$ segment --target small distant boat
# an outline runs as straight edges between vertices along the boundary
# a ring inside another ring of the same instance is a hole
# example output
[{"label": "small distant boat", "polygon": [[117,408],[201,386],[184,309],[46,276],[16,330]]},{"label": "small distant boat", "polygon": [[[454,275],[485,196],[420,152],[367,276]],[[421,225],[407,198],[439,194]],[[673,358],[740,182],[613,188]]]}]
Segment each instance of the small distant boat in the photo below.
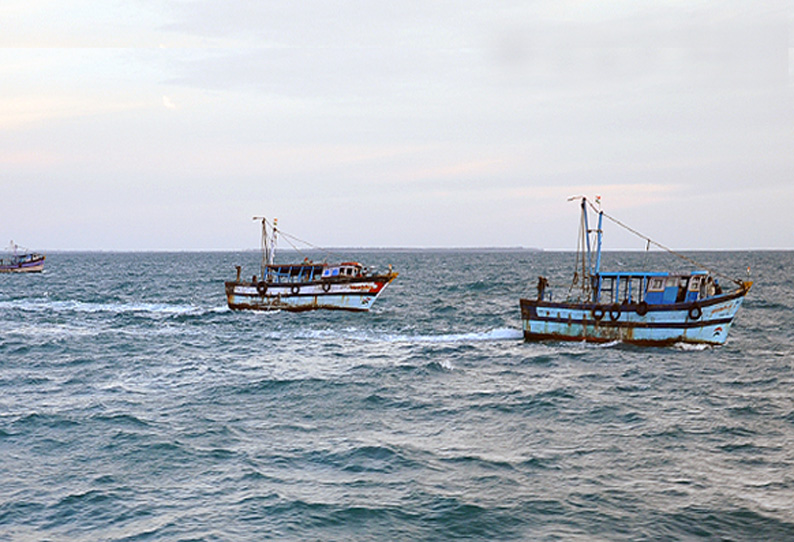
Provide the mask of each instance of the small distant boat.
[{"label": "small distant boat", "polygon": [[389,264],[388,272],[380,273],[357,262],[345,262],[337,264],[315,263],[305,259],[302,263],[286,264],[274,264],[278,232],[277,219],[273,221],[270,236],[268,236],[268,221],[262,217],[254,217],[262,221],[262,262],[259,278],[255,274],[250,281],[241,280],[241,267],[237,265],[237,277],[235,281],[225,282],[225,291],[229,308],[234,310],[287,311],[305,311],[323,309],[358,311],[368,311],[382,292],[398,275]]},{"label": "small distant boat", "polygon": [[23,248],[11,241],[8,250],[10,255],[0,259],[0,273],[34,273],[43,271],[44,263],[46,256],[43,254],[36,253]]},{"label": "small distant boat", "polygon": [[[753,282],[732,279],[706,269],[689,258],[677,255],[702,269],[686,273],[652,272],[601,272],[601,253],[603,213],[597,198],[598,208],[582,197],[581,241],[577,257],[577,267],[568,300],[553,302],[547,288],[548,280],[541,276],[538,280],[536,299],[520,299],[523,330],[525,341],[555,340],[601,342],[619,341],[635,345],[658,346],[680,343],[724,345],[734,318]],[[594,233],[588,227],[588,205],[598,214],[598,225]],[[735,283],[735,287],[727,291],[722,291],[719,276]],[[606,215],[611,220],[661,248],[671,251]],[[591,254],[591,232],[595,234],[596,250]],[[572,295],[577,284],[580,290]]]}]

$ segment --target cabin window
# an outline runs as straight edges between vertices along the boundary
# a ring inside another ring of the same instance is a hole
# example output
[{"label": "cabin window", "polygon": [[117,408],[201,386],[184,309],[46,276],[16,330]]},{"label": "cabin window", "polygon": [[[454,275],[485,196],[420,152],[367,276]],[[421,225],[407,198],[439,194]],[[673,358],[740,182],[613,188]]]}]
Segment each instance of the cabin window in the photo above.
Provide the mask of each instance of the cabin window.
[{"label": "cabin window", "polygon": [[648,287],[648,291],[664,291],[664,279],[660,277],[658,278],[654,278],[650,279],[649,285]]},{"label": "cabin window", "polygon": [[700,288],[700,283],[702,279],[702,277],[698,276],[693,276],[690,281],[689,286],[689,291],[690,291],[694,292],[699,290]]}]

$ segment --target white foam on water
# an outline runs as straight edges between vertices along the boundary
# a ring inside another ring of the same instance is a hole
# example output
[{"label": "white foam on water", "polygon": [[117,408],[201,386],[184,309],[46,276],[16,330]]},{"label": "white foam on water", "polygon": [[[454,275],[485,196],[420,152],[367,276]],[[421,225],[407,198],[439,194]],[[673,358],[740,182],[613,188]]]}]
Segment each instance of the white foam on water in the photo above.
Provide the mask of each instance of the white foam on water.
[{"label": "white foam on water", "polygon": [[38,324],[34,325],[21,325],[5,327],[2,329],[3,333],[9,336],[16,335],[52,339],[67,339],[77,337],[92,337],[99,334],[103,331],[94,326],[89,327],[64,324]]},{"label": "white foam on water", "polygon": [[674,344],[672,348],[683,351],[701,351],[708,350],[714,346],[707,344],[697,344],[680,342]]},{"label": "white foam on water", "polygon": [[590,348],[602,349],[607,348],[612,348],[621,345],[623,341],[615,340],[610,342],[602,343],[586,343],[586,346]]},{"label": "white foam on water", "polygon": [[454,369],[452,362],[446,359],[441,359],[443,360],[436,362],[440,365],[439,366],[446,370],[451,371],[455,370]]},{"label": "white foam on water", "polygon": [[178,305],[162,303],[96,303],[73,300],[65,301],[54,301],[38,299],[32,300],[22,299],[20,300],[4,301],[0,302],[0,309],[11,309],[38,312],[66,312],[99,313],[107,312],[119,314],[130,313],[147,313],[171,315],[194,314],[203,314],[207,310],[193,305]]},{"label": "white foam on water", "polygon": [[380,336],[379,339],[389,342],[430,343],[454,343],[477,342],[513,341],[523,339],[523,331],[511,328],[496,328],[482,332],[476,332],[449,334],[429,335],[390,335]]},{"label": "white foam on water", "polygon": [[271,332],[272,338],[284,339],[288,338],[302,340],[342,340],[369,343],[391,343],[395,344],[404,343],[408,344],[425,343],[460,343],[514,341],[523,339],[523,333],[519,330],[511,328],[497,328],[482,332],[476,332],[430,335],[415,335],[395,334],[376,330],[348,327],[343,329],[330,328],[314,329],[279,330]]}]

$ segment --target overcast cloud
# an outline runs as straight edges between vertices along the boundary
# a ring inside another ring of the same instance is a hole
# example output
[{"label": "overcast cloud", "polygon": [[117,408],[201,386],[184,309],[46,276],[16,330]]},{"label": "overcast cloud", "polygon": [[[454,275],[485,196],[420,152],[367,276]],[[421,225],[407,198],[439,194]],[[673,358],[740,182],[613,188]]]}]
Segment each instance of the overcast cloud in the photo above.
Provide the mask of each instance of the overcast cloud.
[{"label": "overcast cloud", "polygon": [[[565,200],[575,194],[601,195],[605,210],[664,244],[677,248],[794,248],[794,67],[792,17],[785,2],[718,1],[611,1],[299,2],[171,0],[159,1],[6,0],[0,7],[0,184],[2,191],[0,235],[39,249],[178,250],[254,248],[259,238],[253,215],[278,217],[282,228],[317,245],[395,247],[522,246],[556,249],[575,249],[578,208]],[[642,248],[643,242],[619,235],[605,240],[607,248]]]}]

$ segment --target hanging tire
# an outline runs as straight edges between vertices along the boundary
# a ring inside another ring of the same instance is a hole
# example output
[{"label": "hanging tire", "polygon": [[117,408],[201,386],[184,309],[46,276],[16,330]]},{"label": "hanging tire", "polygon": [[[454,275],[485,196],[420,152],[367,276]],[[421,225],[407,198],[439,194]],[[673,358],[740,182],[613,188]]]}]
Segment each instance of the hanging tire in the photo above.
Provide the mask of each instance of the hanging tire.
[{"label": "hanging tire", "polygon": [[260,281],[256,286],[258,294],[263,297],[267,292],[267,285],[264,281]]},{"label": "hanging tire", "polygon": [[327,292],[326,293],[330,291],[331,285],[329,282],[325,282],[322,284],[322,288],[323,292]]},{"label": "hanging tire", "polygon": [[637,305],[636,312],[638,315],[643,316],[647,314],[648,312],[648,306],[647,302],[643,301]]},{"label": "hanging tire", "polygon": [[594,307],[591,312],[593,317],[596,321],[600,321],[604,317],[605,313],[605,310],[601,307]]},{"label": "hanging tire", "polygon": [[688,314],[689,318],[693,320],[699,320],[702,315],[702,310],[700,306],[696,304],[689,309]]},{"label": "hanging tire", "polygon": [[300,291],[300,286],[298,285],[293,285],[291,288],[291,294],[293,295],[297,295]]},{"label": "hanging tire", "polygon": [[621,315],[621,311],[619,306],[616,305],[611,308],[609,312],[610,318],[613,322],[619,319]]}]

